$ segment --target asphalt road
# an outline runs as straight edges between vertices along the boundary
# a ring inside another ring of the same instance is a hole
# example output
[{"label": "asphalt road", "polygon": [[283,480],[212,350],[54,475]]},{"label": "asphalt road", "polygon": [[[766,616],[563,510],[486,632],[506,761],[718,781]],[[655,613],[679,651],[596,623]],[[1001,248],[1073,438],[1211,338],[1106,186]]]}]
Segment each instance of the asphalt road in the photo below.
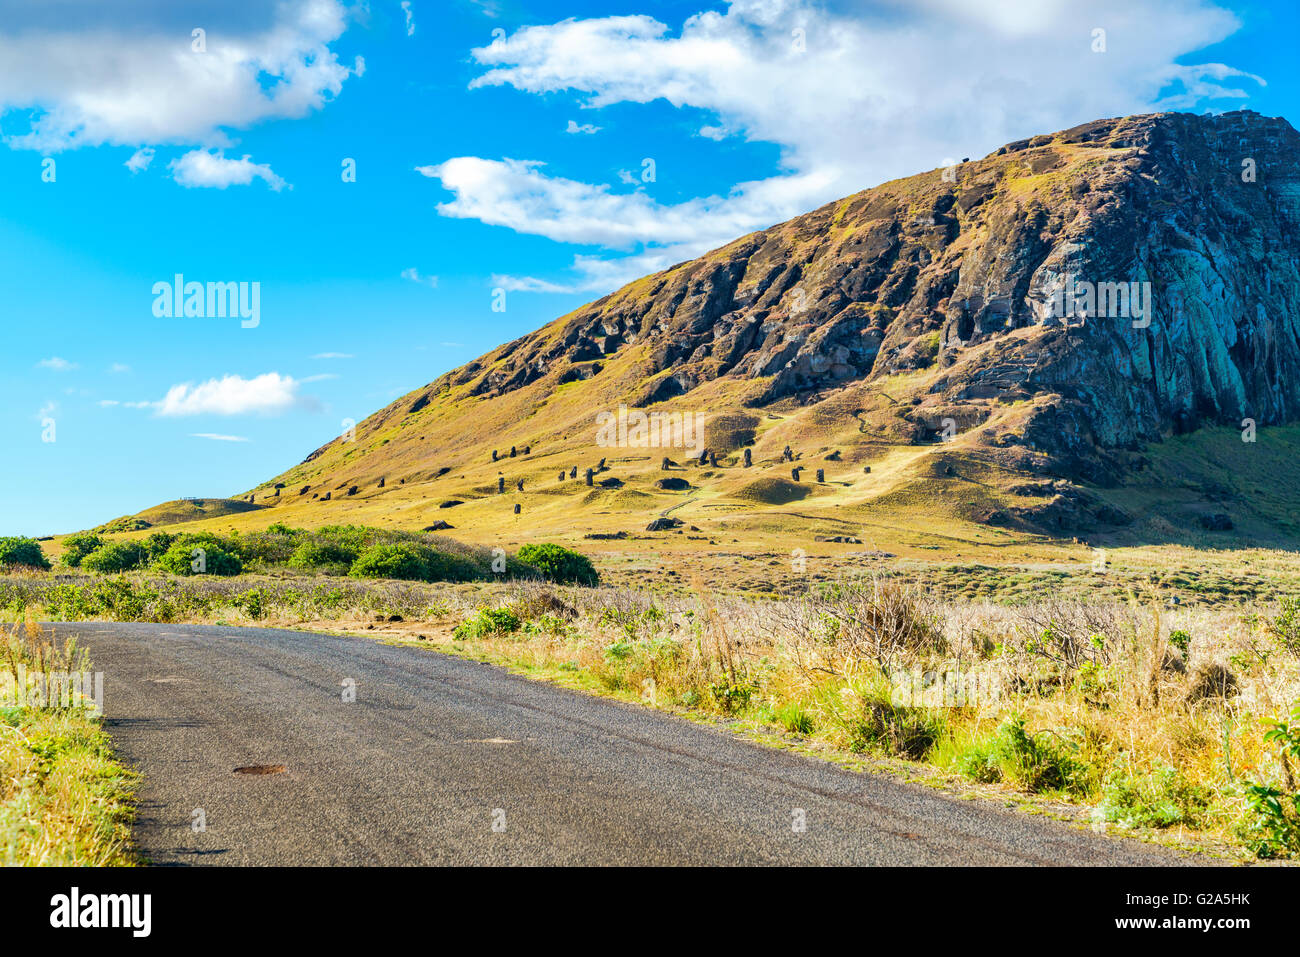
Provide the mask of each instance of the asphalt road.
[{"label": "asphalt road", "polygon": [[[161,865],[597,864],[1144,865],[1194,862],[1172,852],[945,795],[883,776],[847,772],[829,764],[756,745],[722,730],[520,678],[493,667],[410,647],[276,630],[178,625],[79,623],[54,626],[60,634],[77,634],[104,677],[106,722],[121,756],[144,773],[137,841],[148,860]],[[283,773],[249,775],[234,768],[283,764]],[[356,700],[344,700],[351,681]]]}]

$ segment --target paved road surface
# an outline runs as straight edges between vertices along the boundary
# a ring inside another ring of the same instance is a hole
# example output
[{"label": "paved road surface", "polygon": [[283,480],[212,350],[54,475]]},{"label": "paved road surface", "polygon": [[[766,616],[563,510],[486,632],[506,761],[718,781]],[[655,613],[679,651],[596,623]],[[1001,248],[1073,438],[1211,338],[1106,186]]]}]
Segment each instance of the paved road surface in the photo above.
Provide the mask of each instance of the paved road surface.
[{"label": "paved road surface", "polygon": [[[214,626],[82,623],[56,625],[59,634],[76,633],[105,677],[105,715],[121,756],[144,772],[137,838],[148,860],[167,865],[324,864],[763,864],[956,865],[965,864],[1167,864],[1190,860],[1164,850],[970,802],[880,776],[849,773],[829,764],[757,746],[724,731],[520,678],[496,668],[414,648],[285,631]],[[284,765],[285,773],[254,775],[233,772],[251,765]],[[203,809],[206,832],[190,827],[195,809]],[[802,809],[806,830],[794,831],[795,809]],[[355,682],[355,702],[343,701],[348,680]]]}]

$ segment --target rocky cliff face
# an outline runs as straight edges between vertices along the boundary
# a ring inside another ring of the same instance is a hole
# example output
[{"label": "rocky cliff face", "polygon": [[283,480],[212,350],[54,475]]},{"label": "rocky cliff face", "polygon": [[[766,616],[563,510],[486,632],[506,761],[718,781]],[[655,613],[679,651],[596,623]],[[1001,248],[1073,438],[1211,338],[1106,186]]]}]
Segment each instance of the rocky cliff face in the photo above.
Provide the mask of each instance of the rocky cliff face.
[{"label": "rocky cliff face", "polygon": [[499,397],[553,375],[555,383],[600,376],[612,362],[636,362],[631,404],[647,405],[685,395],[714,380],[734,380],[748,406],[821,401],[838,390],[877,388],[896,401],[892,382],[911,397],[879,426],[904,442],[957,435],[1011,466],[1106,484],[1120,479],[1144,444],[1209,423],[1270,425],[1300,419],[1300,136],[1286,121],[1238,112],[1217,116],[1162,114],[1105,120],[1007,145],[987,157],[867,190],[626,287],[439,380],[429,394],[464,386],[473,396]]}]

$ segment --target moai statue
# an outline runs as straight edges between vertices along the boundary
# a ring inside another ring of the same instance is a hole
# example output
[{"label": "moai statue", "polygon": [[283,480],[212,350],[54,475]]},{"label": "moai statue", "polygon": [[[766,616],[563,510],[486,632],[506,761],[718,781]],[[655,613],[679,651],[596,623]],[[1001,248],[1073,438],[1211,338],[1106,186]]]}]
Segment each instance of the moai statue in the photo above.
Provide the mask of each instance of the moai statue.
[{"label": "moai statue", "polygon": [[275,497],[279,497],[281,493],[281,490],[277,487],[274,491],[274,495]]},{"label": "moai statue", "polygon": [[377,487],[381,488],[385,488],[385,478],[381,477],[378,482]]},{"label": "moai statue", "polygon": [[575,466],[571,468],[569,474],[570,479],[577,479],[577,467]]},{"label": "moai statue", "polygon": [[718,467],[718,454],[714,451],[710,451],[709,457],[710,465],[714,467]]},{"label": "moai statue", "polygon": [[593,486],[594,469],[588,468],[585,473],[585,477],[586,485],[589,487]]},{"label": "moai statue", "polygon": [[515,515],[519,515],[521,512],[521,504],[515,503],[513,510]]},{"label": "moai statue", "polygon": [[598,472],[606,470],[606,458],[601,458],[596,468]]},{"label": "moai statue", "polygon": [[561,482],[565,481],[566,477],[566,473],[562,469],[558,476],[558,481]]},{"label": "moai statue", "polygon": [[661,464],[661,470],[665,471],[669,471],[669,459],[667,456],[663,456]]},{"label": "moai statue", "polygon": [[509,453],[509,457],[513,458],[517,456],[517,450],[515,446],[512,446]]},{"label": "moai statue", "polygon": [[824,476],[824,469],[816,469],[816,481],[819,483],[824,483],[825,479]]},{"label": "moai statue", "polygon": [[864,474],[870,474],[871,472],[871,467],[869,466],[864,466],[863,470]]},{"label": "moai statue", "polygon": [[794,459],[793,453],[790,446],[786,445],[783,451],[782,455],[783,461],[793,461]]},{"label": "moai statue", "polygon": [[494,449],[492,452],[492,461],[494,462],[498,461],[499,455],[498,450]]},{"label": "moai statue", "polygon": [[745,448],[743,454],[743,467],[748,468],[752,466],[752,454],[750,448]]},{"label": "moai statue", "polygon": [[525,446],[523,450],[523,455],[527,455],[531,454],[531,446]]},{"label": "moai statue", "polygon": [[497,490],[498,488],[498,494],[503,494],[505,491],[505,480],[503,476],[499,476]]},{"label": "moai statue", "polygon": [[521,478],[516,484],[517,491],[522,492],[524,491],[524,482]]},{"label": "moai statue", "polygon": [[791,470],[792,479],[796,482],[800,482],[800,467],[796,467]]}]

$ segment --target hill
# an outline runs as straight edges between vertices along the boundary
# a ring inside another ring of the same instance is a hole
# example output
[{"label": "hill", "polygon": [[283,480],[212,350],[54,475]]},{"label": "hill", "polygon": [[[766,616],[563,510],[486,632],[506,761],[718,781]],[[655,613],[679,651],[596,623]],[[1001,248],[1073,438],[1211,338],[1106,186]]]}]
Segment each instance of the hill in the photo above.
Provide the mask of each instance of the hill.
[{"label": "hill", "polygon": [[1295,484],[1276,471],[1296,450],[1300,400],[1300,135],[1284,121],[1241,111],[1212,117],[1170,113],[1102,120],[1006,145],[984,158],[882,184],[628,285],[413,391],[240,498],[259,510],[222,519],[234,527],[350,522],[418,528],[444,521],[469,541],[565,539],[623,534],[702,541],[762,542],[783,549],[845,536],[902,550],[1014,549],[1089,540],[1136,544],[1177,541],[1201,546],[1294,545]]}]

